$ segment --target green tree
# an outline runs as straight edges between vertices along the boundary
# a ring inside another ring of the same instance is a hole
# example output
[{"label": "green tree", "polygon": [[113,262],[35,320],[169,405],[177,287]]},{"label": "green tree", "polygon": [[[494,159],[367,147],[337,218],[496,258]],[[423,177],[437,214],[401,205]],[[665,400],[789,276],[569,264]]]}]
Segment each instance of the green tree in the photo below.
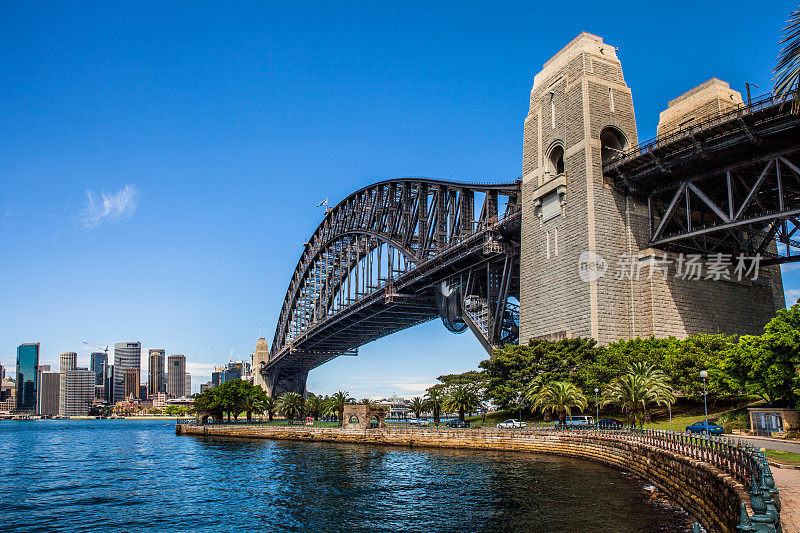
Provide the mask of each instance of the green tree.
[{"label": "green tree", "polygon": [[571,415],[572,409],[578,409],[582,411],[587,408],[588,404],[585,396],[577,386],[571,383],[562,381],[553,381],[542,387],[540,391],[529,399],[532,403],[534,409],[538,409],[543,413],[549,412],[558,416],[560,422],[565,423],[566,417]]},{"label": "green tree", "polygon": [[219,398],[224,410],[228,415],[229,421],[232,415],[235,421],[241,412],[246,411],[244,406],[247,397],[250,393],[252,386],[248,382],[238,379],[234,379],[225,382],[215,389],[219,395]]},{"label": "green tree", "polygon": [[677,349],[667,352],[662,362],[654,362],[657,366],[661,367],[671,380],[671,385],[677,390],[697,401],[702,401],[703,387],[703,380],[699,377],[701,371],[706,370],[709,374],[707,385],[708,398],[712,402],[718,398],[729,393],[730,389],[725,375],[721,367],[724,359],[731,349],[735,348],[735,337],[722,334],[707,335],[701,334],[690,336],[677,344]]},{"label": "green tree", "polygon": [[416,418],[419,418],[421,414],[425,409],[425,404],[420,397],[414,397],[411,401],[408,406],[411,411],[415,414]]},{"label": "green tree", "polygon": [[586,387],[592,378],[591,370],[604,350],[592,339],[574,338],[557,341],[531,340],[527,346],[506,345],[503,349],[494,351],[490,359],[481,362],[479,366],[485,370],[487,386],[486,395],[502,408],[507,409],[517,405],[520,397],[525,394],[525,389],[534,378],[541,377],[545,382],[560,381],[571,381],[581,388]]},{"label": "green tree", "polygon": [[275,399],[265,394],[265,398],[263,401],[263,412],[266,412],[268,415],[268,421],[271,422],[277,410],[276,402]]},{"label": "green tree", "polygon": [[771,404],[782,402],[788,405],[795,405],[800,398],[800,378],[797,371],[800,366],[800,304],[795,304],[791,308],[779,310],[776,316],[765,327],[762,336],[743,336],[722,365],[725,374],[734,385],[748,394],[756,394]]},{"label": "green tree", "polygon": [[320,415],[324,413],[325,407],[323,399],[321,397],[310,394],[306,402],[306,411],[309,415],[313,417],[314,421],[318,421]]},{"label": "green tree", "polygon": [[783,99],[793,98],[792,107],[792,113],[800,113],[800,9],[797,9],[790,14],[783,31],[783,39],[779,42],[782,46],[776,67],[773,69],[775,82],[774,93]]},{"label": "green tree", "polygon": [[674,403],[675,397],[669,385],[669,378],[664,372],[649,363],[638,362],[631,365],[629,371],[615,379],[603,391],[602,405],[615,404],[621,406],[630,420],[632,418],[634,423],[641,427],[647,418],[647,407],[651,404],[665,405]]},{"label": "green tree", "polygon": [[266,392],[259,386],[251,385],[249,384],[240,404],[246,415],[246,419],[249,424],[252,420],[252,415],[254,412],[260,414],[264,412],[265,402],[267,398]]},{"label": "green tree", "polygon": [[196,398],[194,400],[194,404],[196,412],[203,413],[211,413],[212,416],[215,422],[220,422],[223,418],[224,407],[218,389],[207,389]]},{"label": "green tree", "polygon": [[278,399],[277,406],[279,411],[290,420],[290,424],[293,424],[294,419],[302,415],[305,407],[303,396],[295,392],[284,392]]},{"label": "green tree", "polygon": [[179,415],[186,413],[186,407],[174,405],[168,405],[164,410],[165,414],[174,416]]},{"label": "green tree", "polygon": [[433,386],[427,390],[426,394],[423,400],[425,410],[430,410],[433,414],[434,424],[439,425],[444,397],[437,386]]},{"label": "green tree", "polygon": [[473,389],[467,386],[461,385],[456,385],[449,391],[448,395],[444,398],[443,407],[447,412],[458,412],[460,421],[464,421],[465,412],[471,412],[477,409],[480,404],[480,399]]},{"label": "green tree", "polygon": [[339,422],[339,426],[343,424],[343,416],[344,406],[350,403],[352,399],[349,395],[349,391],[339,391],[332,395],[331,400],[331,408],[335,413]]}]

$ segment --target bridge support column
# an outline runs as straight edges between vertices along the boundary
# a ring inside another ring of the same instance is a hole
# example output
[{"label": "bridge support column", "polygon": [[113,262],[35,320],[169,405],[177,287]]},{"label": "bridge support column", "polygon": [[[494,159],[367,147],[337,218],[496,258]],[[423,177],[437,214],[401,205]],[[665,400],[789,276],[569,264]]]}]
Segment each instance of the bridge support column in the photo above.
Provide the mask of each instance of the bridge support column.
[{"label": "bridge support column", "polygon": [[267,394],[272,398],[276,398],[286,392],[296,392],[306,397],[306,384],[308,375],[308,371],[292,370],[287,370],[279,369],[266,370],[261,373],[266,387]]}]

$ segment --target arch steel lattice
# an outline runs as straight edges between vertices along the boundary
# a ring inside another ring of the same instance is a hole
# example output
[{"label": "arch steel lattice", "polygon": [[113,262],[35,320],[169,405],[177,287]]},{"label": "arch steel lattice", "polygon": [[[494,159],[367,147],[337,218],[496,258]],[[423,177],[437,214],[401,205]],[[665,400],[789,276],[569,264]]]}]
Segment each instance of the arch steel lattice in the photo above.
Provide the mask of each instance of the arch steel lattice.
[{"label": "arch steel lattice", "polygon": [[[518,295],[518,256],[520,182],[497,184],[471,184],[420,178],[403,178],[376,183],[353,193],[332,208],[309,239],[293,273],[283,304],[268,360],[260,366],[271,393],[304,387],[307,371],[339,355],[355,354],[359,346],[394,332],[440,316],[450,331],[460,332],[471,328],[488,350],[513,337],[514,304],[507,299]],[[474,313],[468,312],[464,302],[469,302]]]}]

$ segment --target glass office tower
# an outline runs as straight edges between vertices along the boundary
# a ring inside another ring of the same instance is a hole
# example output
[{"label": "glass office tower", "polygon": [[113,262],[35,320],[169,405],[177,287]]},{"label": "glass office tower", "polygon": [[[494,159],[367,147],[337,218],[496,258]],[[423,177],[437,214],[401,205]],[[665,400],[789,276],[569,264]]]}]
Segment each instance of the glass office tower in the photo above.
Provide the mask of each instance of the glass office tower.
[{"label": "glass office tower", "polygon": [[39,351],[40,347],[39,343],[26,343],[19,346],[17,350],[16,369],[17,367],[16,380],[16,387],[17,411],[31,412],[35,412],[36,408],[37,384],[37,370],[39,358]]}]

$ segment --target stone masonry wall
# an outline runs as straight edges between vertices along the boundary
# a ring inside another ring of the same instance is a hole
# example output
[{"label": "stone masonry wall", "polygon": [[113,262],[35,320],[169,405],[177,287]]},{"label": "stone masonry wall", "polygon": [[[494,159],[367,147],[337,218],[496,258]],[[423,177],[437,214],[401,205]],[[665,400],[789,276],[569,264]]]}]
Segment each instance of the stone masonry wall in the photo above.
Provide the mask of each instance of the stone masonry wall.
[{"label": "stone masonry wall", "polygon": [[249,438],[306,441],[341,442],[382,445],[485,449],[551,454],[600,462],[625,471],[630,471],[652,482],[686,510],[709,531],[735,532],[735,527],[738,523],[740,502],[746,501],[744,488],[731,478],[708,464],[639,443],[626,441],[623,435],[615,436],[585,432],[541,434],[528,431],[487,429],[453,430],[442,428],[403,428],[361,429],[319,428],[303,426],[192,425],[177,424],[176,434],[210,437]]},{"label": "stone masonry wall", "polygon": [[[757,334],[784,304],[779,270],[774,267],[763,269],[759,280],[751,283],[739,283],[675,279],[673,266],[668,279],[646,276],[620,276],[624,257],[641,263],[653,255],[660,257],[665,252],[649,248],[649,215],[646,201],[618,194],[603,177],[601,133],[612,130],[628,149],[638,143],[631,89],[627,87],[615,49],[596,36],[583,32],[548,61],[534,78],[529,110],[524,126],[520,282],[520,345],[534,338],[592,337],[604,344],[627,338],[675,336],[681,338],[698,333]],[[662,114],[662,120],[682,120],[687,113],[705,113],[741,102],[741,96],[719,80],[712,80],[670,102],[670,108]],[[586,283],[578,275],[579,257],[588,250],[608,261],[607,275]],[[542,205],[558,193],[562,213],[545,221]],[[564,150],[564,173],[556,176],[550,160],[554,150]]]}]

